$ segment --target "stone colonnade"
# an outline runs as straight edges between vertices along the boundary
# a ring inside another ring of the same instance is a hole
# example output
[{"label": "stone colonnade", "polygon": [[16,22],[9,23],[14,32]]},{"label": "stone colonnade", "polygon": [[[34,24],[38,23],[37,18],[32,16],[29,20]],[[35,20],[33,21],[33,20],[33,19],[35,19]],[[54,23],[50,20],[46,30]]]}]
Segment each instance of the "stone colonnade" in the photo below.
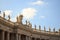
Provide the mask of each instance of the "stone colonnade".
[{"label": "stone colonnade", "polygon": [[0,40],[46,40],[44,39],[36,38],[29,36],[24,35],[24,34],[12,33],[6,31],[0,30]]}]

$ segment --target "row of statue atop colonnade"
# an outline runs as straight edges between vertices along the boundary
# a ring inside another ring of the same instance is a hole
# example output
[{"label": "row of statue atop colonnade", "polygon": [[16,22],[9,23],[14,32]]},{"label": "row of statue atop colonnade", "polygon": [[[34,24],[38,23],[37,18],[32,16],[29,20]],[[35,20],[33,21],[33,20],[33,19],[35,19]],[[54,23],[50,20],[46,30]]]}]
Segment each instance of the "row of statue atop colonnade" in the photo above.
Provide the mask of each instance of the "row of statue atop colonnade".
[{"label": "row of statue atop colonnade", "polygon": [[[21,15],[15,18],[17,19],[16,23],[20,24],[24,24],[22,23],[23,15]],[[28,21],[26,21],[26,25],[30,27],[31,28],[32,28],[32,24]],[[44,30],[42,31],[47,32],[52,32],[50,27],[49,26],[49,31],[46,31],[46,29],[44,25]],[[56,33],[60,33],[60,28],[57,32],[55,29],[56,28],[53,28],[53,32]],[[5,18],[6,14],[5,16],[5,12],[3,12],[3,18]],[[11,17],[10,19],[10,15],[8,15],[8,21],[10,21]],[[39,24],[39,29],[41,32],[41,26]],[[34,29],[37,30],[36,28],[36,24]],[[1,15],[1,10],[0,13]]]}]

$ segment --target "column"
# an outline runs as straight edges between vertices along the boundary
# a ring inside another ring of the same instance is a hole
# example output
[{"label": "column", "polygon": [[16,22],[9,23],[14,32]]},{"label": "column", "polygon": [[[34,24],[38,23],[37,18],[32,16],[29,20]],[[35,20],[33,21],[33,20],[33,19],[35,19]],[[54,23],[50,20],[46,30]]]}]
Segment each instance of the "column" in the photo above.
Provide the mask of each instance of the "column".
[{"label": "column", "polygon": [[19,40],[21,40],[21,35],[19,33]]},{"label": "column", "polygon": [[4,36],[5,32],[3,30],[2,32],[2,40],[4,40]]},{"label": "column", "polygon": [[27,36],[26,35],[26,40],[28,40]]},{"label": "column", "polygon": [[29,36],[26,36],[26,40],[30,40]]},{"label": "column", "polygon": [[16,32],[16,40],[18,40],[18,34]]},{"label": "column", "polygon": [[36,37],[35,40],[37,39]]},{"label": "column", "polygon": [[31,37],[29,37],[29,40],[31,40]]},{"label": "column", "polygon": [[7,34],[7,40],[10,40],[10,36],[8,31]]}]

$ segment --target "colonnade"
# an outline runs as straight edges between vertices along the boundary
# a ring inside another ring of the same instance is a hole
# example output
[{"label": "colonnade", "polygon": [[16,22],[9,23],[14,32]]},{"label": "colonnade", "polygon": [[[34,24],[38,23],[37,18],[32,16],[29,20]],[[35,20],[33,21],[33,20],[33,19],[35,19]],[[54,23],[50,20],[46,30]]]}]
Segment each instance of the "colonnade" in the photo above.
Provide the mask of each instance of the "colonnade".
[{"label": "colonnade", "polygon": [[29,36],[24,35],[24,34],[12,33],[6,31],[0,30],[0,40],[46,40],[44,39],[36,38]]}]

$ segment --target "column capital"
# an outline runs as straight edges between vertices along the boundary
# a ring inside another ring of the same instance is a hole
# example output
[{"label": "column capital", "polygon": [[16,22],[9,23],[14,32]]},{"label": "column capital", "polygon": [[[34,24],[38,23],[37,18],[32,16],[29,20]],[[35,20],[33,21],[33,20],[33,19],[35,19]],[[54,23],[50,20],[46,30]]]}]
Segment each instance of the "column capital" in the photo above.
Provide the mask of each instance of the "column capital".
[{"label": "column capital", "polygon": [[9,37],[10,39],[9,35],[10,37],[9,32],[7,32],[7,40],[10,40]]}]

